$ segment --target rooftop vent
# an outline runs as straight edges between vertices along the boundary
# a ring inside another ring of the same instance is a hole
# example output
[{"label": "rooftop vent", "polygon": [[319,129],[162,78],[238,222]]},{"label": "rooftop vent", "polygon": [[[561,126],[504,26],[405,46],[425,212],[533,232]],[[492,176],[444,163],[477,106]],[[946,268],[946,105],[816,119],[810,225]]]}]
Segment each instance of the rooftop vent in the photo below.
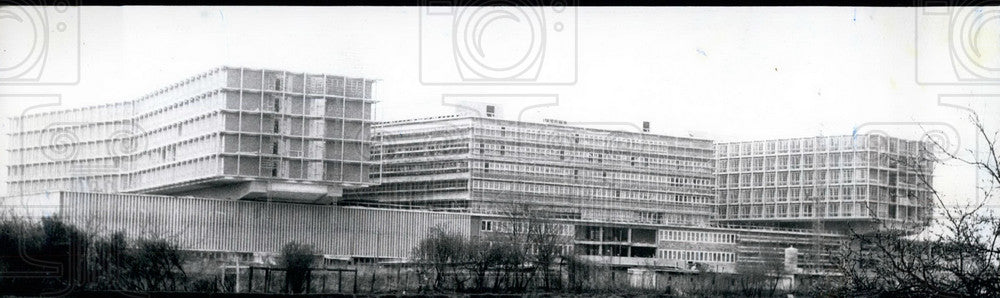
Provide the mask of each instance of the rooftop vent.
[{"label": "rooftop vent", "polygon": [[568,124],[568,122],[563,120],[551,119],[543,119],[543,122],[547,124],[551,124],[566,125]]}]

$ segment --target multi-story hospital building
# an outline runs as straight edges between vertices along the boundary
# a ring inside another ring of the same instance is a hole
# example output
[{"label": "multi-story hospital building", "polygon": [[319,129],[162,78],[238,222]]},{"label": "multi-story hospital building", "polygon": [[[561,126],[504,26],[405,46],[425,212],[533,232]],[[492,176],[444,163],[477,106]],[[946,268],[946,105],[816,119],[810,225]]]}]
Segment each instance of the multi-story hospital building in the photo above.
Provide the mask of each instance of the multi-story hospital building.
[{"label": "multi-story hospital building", "polygon": [[[504,120],[497,107],[485,103],[480,114],[374,122],[373,105],[378,97],[373,79],[223,66],[132,101],[60,111],[29,111],[11,122],[6,206],[33,215],[58,214],[99,231],[123,230],[134,235],[154,233],[175,235],[184,249],[242,255],[273,252],[290,240],[315,244],[327,256],[352,259],[403,259],[432,226],[447,226],[471,237],[504,231],[510,208],[526,204],[538,208],[541,219],[560,226],[569,240],[564,251],[621,266],[647,266],[683,270],[699,263],[718,271],[733,272],[737,263],[781,257],[785,248],[794,247],[805,255],[820,255],[838,244],[840,227],[879,219],[921,226],[930,216],[928,189],[917,181],[929,181],[932,172],[920,143],[881,136],[828,137],[718,144],[708,139],[659,135],[644,129],[629,131],[575,127],[564,121],[531,122]],[[799,266],[819,273],[825,265],[803,256]]]}]

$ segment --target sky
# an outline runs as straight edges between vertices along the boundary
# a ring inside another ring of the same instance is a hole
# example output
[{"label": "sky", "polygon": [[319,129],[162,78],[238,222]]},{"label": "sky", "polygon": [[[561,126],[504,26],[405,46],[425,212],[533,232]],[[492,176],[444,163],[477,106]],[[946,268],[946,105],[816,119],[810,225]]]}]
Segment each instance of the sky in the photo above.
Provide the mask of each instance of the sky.
[{"label": "sky", "polygon": [[[130,100],[221,65],[282,69],[298,72],[338,74],[379,79],[376,119],[389,120],[452,114],[456,97],[503,104],[506,118],[533,120],[551,118],[594,127],[627,129],[650,120],[653,133],[706,137],[719,142],[875,132],[916,139],[924,131],[940,132],[955,152],[977,151],[965,109],[977,110],[988,124],[1000,129],[1000,69],[1000,25],[991,9],[834,7],[578,8],[469,9],[400,7],[137,7],[33,8],[3,7],[0,16],[0,115],[11,117],[38,103],[57,102],[56,109]],[[976,197],[975,171],[952,161],[942,165],[935,172],[936,186],[951,204]],[[28,72],[11,74],[27,61],[43,61]],[[7,132],[9,123],[3,123],[0,132]]]}]

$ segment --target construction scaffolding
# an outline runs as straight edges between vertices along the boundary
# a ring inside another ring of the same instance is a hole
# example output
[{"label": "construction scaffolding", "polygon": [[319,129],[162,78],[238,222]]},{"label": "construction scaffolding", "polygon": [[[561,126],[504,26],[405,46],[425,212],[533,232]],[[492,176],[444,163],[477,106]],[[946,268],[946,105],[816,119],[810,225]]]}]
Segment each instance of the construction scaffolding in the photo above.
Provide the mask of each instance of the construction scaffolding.
[{"label": "construction scaffolding", "polygon": [[804,227],[816,217],[830,223],[840,222],[845,224],[875,219],[919,226],[927,224],[932,206],[929,184],[932,178],[933,156],[928,152],[929,144],[878,135],[859,135],[727,143],[717,144],[718,196],[718,220],[722,222],[767,224],[774,223]]},{"label": "construction scaffolding", "polygon": [[[32,113],[13,119],[9,189],[11,195],[57,190],[173,194],[187,194],[191,191],[240,181],[284,184],[289,189],[302,182],[340,188],[370,185],[370,159],[375,80],[318,74],[292,73],[286,71],[220,67],[149,94],[136,100],[100,106],[44,113]],[[240,199],[247,194],[203,190],[196,195]],[[339,191],[316,189],[307,191],[339,195]]]},{"label": "construction scaffolding", "polygon": [[582,219],[599,221],[665,224],[706,225],[711,217],[714,197],[713,148],[710,140],[663,136],[644,133],[589,129],[550,123],[530,123],[483,117],[452,116],[385,123],[374,128],[383,141],[382,150],[374,154],[384,161],[381,185],[346,192],[347,201],[424,206],[435,209],[490,214],[503,213],[513,205],[528,204],[541,206],[551,218]]}]

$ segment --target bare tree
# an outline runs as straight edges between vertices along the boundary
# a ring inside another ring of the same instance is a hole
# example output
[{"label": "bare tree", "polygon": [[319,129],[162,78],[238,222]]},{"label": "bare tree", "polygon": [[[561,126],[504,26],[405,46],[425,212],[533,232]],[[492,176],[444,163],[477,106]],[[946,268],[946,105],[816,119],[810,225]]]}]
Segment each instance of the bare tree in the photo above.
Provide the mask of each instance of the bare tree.
[{"label": "bare tree", "polygon": [[777,258],[772,255],[768,255],[758,262],[741,261],[736,264],[735,289],[733,290],[743,297],[774,297],[777,293],[777,288],[784,270],[784,264],[781,259]]},{"label": "bare tree", "polygon": [[[443,290],[446,275],[458,275],[457,269],[467,262],[470,252],[468,239],[463,235],[440,226],[433,227],[428,236],[419,242],[412,252],[413,259],[418,263],[418,272],[424,282],[422,286],[436,290]],[[459,283],[464,283],[463,279],[454,277],[452,281],[456,282],[456,287],[460,287]]]},{"label": "bare tree", "polygon": [[[842,290],[845,295],[919,297],[936,296],[967,297],[1000,296],[1000,252],[996,242],[1000,234],[1000,219],[996,215],[983,212],[984,206],[995,198],[1000,187],[1000,155],[997,147],[998,131],[990,133],[977,114],[973,113],[970,118],[980,142],[986,149],[980,156],[975,156],[976,151],[968,150],[973,156],[967,157],[948,151],[943,144],[931,139],[933,145],[943,156],[974,167],[985,176],[978,188],[983,195],[983,200],[969,204],[968,208],[949,209],[940,195],[926,177],[919,176],[921,183],[931,190],[931,194],[944,217],[936,222],[942,231],[931,231],[915,237],[912,231],[883,223],[879,231],[867,233],[853,233],[850,244],[837,254],[836,263],[844,274],[845,278]],[[925,166],[921,160],[904,166]]]},{"label": "bare tree", "polygon": [[285,276],[285,290],[291,293],[302,293],[308,285],[307,284],[308,277],[315,262],[316,256],[319,252],[312,245],[295,242],[289,242],[282,247],[281,254],[281,262],[286,271]]},{"label": "bare tree", "polygon": [[552,221],[543,207],[519,199],[509,204],[506,210],[506,222],[500,232],[499,238],[514,247],[518,248],[519,254],[509,254],[505,259],[505,275],[513,277],[514,287],[522,289],[527,288],[533,284],[537,276],[541,276],[542,284],[545,289],[551,289],[554,283],[552,275],[553,266],[565,255],[564,247],[570,242],[570,238],[566,235],[565,226]]}]

